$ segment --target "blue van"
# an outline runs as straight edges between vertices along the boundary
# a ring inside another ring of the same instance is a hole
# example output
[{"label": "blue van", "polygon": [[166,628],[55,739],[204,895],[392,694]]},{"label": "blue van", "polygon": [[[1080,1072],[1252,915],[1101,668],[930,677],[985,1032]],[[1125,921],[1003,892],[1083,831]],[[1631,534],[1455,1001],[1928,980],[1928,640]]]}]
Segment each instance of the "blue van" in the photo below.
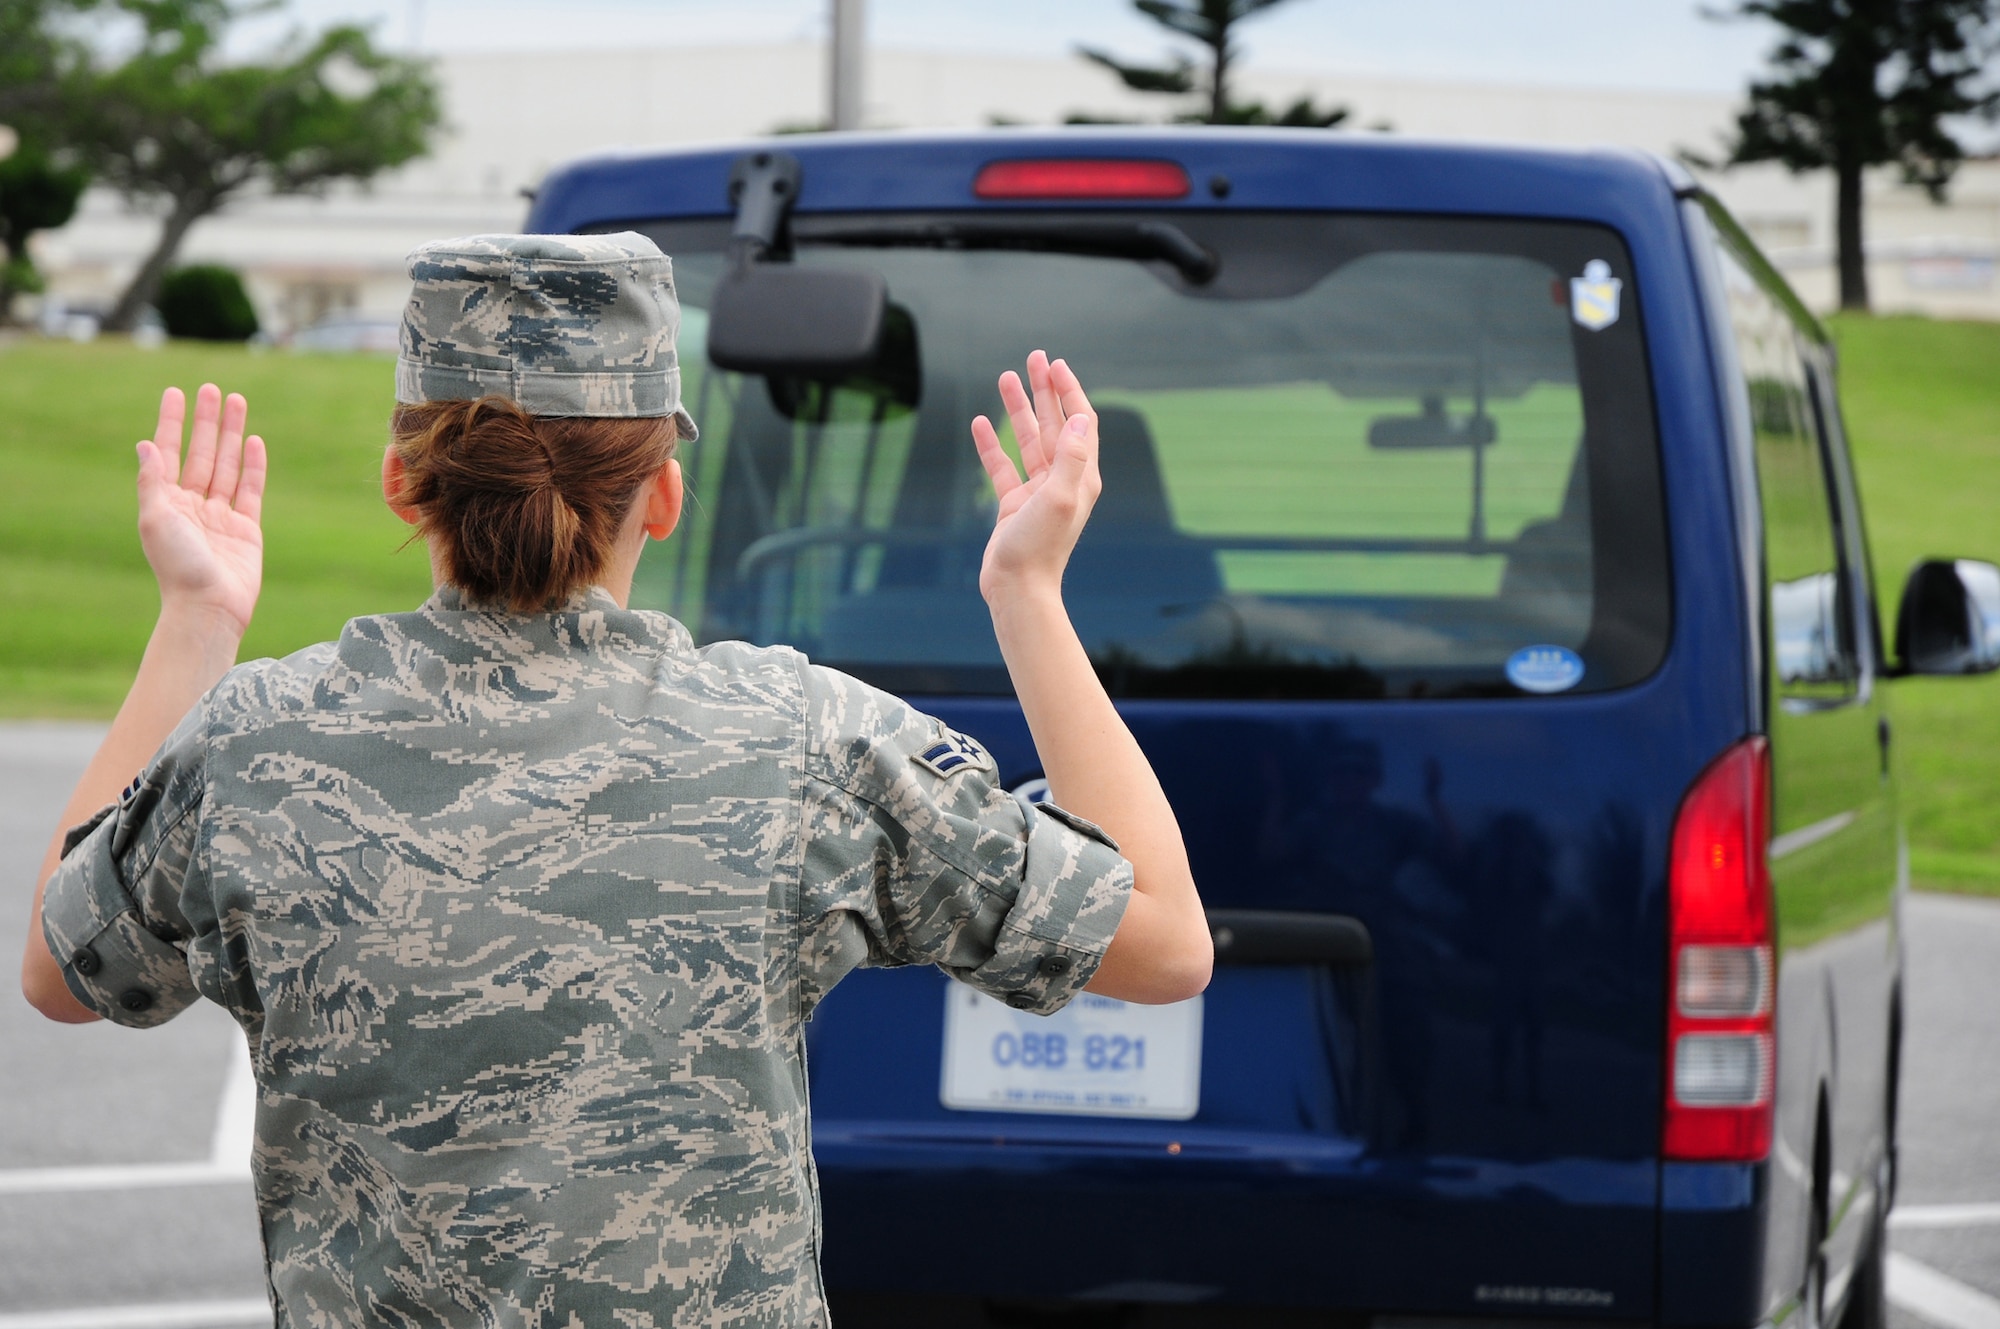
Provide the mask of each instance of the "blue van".
[{"label": "blue van", "polygon": [[1912,572],[1887,649],[1826,334],[1713,198],[1669,162],[1636,154],[1453,146],[1304,130],[1114,130],[816,137],[582,160],[547,179],[526,223],[534,231],[642,230],[673,256],[685,317],[683,362],[701,441],[685,450],[689,518],[641,569],[634,601],[677,614],[698,638],[782,642],[917,701],[985,743],[1024,800],[1040,777],[975,585],[992,509],[966,421],[998,411],[994,377],[1039,345],[1072,361],[1100,408],[1105,493],[1066,583],[1079,632],[1177,807],[1211,920],[1219,965],[1204,997],[1156,1009],[1086,998],[1044,1022],[917,970],[863,970],[828,997],[808,1028],[827,1280],[843,1324],[1356,1324],[1365,1319],[1877,1328],[1883,1321],[1883,1222],[1893,1196],[1904,880],[1886,679],[2000,666],[2000,569],[1939,559]]}]

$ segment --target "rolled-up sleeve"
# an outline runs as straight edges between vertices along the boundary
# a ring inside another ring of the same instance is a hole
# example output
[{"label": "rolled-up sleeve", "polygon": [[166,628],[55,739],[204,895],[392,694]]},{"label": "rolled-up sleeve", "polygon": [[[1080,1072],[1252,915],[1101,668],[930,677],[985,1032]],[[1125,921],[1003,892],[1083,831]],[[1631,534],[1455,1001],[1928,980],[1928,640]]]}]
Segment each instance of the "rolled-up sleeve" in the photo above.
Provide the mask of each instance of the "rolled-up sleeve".
[{"label": "rolled-up sleeve", "polygon": [[197,707],[120,799],[66,836],[62,860],[44,889],[42,932],[71,992],[87,1007],[111,1021],[134,1027],[151,1027],[168,1021],[199,996],[187,963],[186,948],[190,930],[181,908],[182,893],[197,864],[204,784],[202,709]]},{"label": "rolled-up sleeve", "polygon": [[808,1006],[855,966],[929,963],[1021,1010],[1052,1014],[1080,992],[1095,972],[1130,899],[1133,871],[1110,838],[1089,822],[1045,803],[1031,813],[1001,786],[992,758],[976,743],[901,701],[835,671],[804,665],[807,698],[806,813],[800,896],[802,978]]}]

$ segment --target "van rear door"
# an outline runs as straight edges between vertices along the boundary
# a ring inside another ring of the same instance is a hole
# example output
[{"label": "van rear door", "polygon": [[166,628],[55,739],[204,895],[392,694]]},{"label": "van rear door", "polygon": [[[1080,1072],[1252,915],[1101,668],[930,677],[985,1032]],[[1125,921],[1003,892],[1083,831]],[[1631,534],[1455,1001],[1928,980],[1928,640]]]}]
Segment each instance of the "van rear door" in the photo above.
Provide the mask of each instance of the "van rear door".
[{"label": "van rear door", "polygon": [[[1100,411],[1105,491],[1065,585],[1078,630],[1179,811],[1205,901],[1233,928],[1200,1013],[1198,1107],[1182,1120],[1118,1109],[999,1111],[945,1104],[946,1002],[969,999],[935,972],[859,972],[831,995],[809,1029],[830,1280],[836,1287],[1143,1300],[1218,1299],[1449,1313],[1650,1315],[1654,1291],[1662,1007],[1661,878],[1673,807],[1717,737],[1670,675],[1669,539],[1644,320],[1632,255],[1612,229],[1573,222],[1309,213],[1174,213],[1170,228],[1215,264],[1205,276],[1179,243],[1115,241],[1160,214],[1093,211],[1088,244],[1054,212],[971,229],[959,214],[794,217],[796,262],[870,267],[884,275],[903,339],[893,364],[837,382],[741,379],[704,366],[701,316],[722,269],[723,223],[668,221],[645,227],[677,261],[689,400],[703,436],[683,453],[691,499],[683,531],[641,565],[634,603],[672,610],[702,639],[777,641],[912,698],[987,744],[1011,787],[1040,776],[976,589],[992,502],[965,431],[975,412],[1001,418],[993,378],[1045,338],[1076,367]],[[968,1019],[1005,1081],[1008,1027]],[[1298,938],[1318,928],[1350,939],[1315,951]]]}]

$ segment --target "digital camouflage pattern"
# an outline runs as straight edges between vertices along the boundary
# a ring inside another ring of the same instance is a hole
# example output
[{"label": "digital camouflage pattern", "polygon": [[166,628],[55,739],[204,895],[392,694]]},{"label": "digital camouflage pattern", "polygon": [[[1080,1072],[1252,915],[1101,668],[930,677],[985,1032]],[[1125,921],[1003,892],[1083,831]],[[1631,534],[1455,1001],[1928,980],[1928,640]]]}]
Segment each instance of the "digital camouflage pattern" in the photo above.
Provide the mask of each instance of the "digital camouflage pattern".
[{"label": "digital camouflage pattern", "polygon": [[982,751],[944,777],[914,758],[955,734],[896,699],[784,649],[725,643],[697,650],[672,618],[622,609],[596,589],[549,615],[515,616],[469,609],[447,589],[416,613],[355,619],[337,642],[235,669],[179,728],[129,793],[85,830],[48,886],[44,931],[74,993],[125,1025],[158,1025],[202,994],[230,1009],[249,1037],[258,1090],[254,1171],[278,1326],[793,1326],[825,1323],[801,1030],[818,1000],[855,966],[933,963],[1024,1010],[1055,1011],[1093,975],[1130,895],[1131,869],[1097,830],[1056,810],[1026,815]]},{"label": "digital camouflage pattern", "polygon": [[432,242],[413,251],[407,262],[413,288],[400,325],[396,389],[399,404],[472,399],[491,394],[510,398],[531,414],[562,417],[674,417],[683,442],[697,438],[695,423],[682,407],[680,374],[675,343],[681,316],[669,258],[642,234],[626,232],[609,235],[485,235]]}]

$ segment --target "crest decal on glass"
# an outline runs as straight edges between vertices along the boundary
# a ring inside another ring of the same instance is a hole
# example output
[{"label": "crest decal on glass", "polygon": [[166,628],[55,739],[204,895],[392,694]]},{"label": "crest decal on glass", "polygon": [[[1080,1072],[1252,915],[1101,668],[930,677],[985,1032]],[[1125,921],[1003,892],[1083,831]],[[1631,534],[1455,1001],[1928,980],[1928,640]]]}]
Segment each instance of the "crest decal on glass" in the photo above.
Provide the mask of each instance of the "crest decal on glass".
[{"label": "crest decal on glass", "polygon": [[1593,259],[1585,265],[1583,275],[1570,281],[1572,315],[1575,322],[1593,331],[1600,331],[1616,323],[1619,317],[1622,281],[1612,276],[1606,261]]}]

